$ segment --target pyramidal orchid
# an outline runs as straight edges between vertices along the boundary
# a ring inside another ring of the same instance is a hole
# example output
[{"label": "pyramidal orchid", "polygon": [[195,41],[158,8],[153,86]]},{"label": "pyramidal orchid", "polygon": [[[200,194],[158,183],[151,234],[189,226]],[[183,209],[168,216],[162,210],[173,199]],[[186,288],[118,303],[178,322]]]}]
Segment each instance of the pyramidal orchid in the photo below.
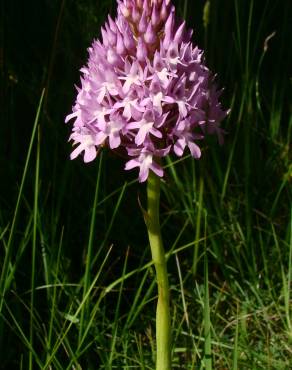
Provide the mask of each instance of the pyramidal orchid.
[{"label": "pyramidal orchid", "polygon": [[205,65],[202,51],[191,43],[192,30],[186,29],[185,22],[179,21],[175,15],[175,9],[169,0],[118,0],[117,16],[114,21],[110,16],[101,31],[101,40],[95,40],[88,50],[89,54],[87,65],[82,68],[81,86],[77,88],[78,93],[72,113],[66,117],[66,122],[74,118],[73,131],[70,137],[75,147],[71,155],[71,160],[82,154],[85,163],[95,159],[100,148],[106,146],[115,151],[123,152],[126,158],[125,169],[139,168],[139,182],[146,181],[151,170],[160,177],[164,175],[160,158],[172,153],[180,157],[188,150],[194,158],[200,158],[201,154],[200,143],[206,134],[216,134],[221,144],[223,132],[219,125],[227,112],[222,109],[219,100],[220,94],[214,82],[214,76]]},{"label": "pyramidal orchid", "polygon": [[66,118],[66,123],[74,118],[73,129],[69,139],[73,141],[74,148],[71,160],[82,154],[84,162],[89,162],[95,159],[100,148],[106,146],[112,150],[123,154],[126,159],[125,170],[139,169],[139,182],[147,181],[147,211],[143,212],[147,228],[152,257],[156,272],[158,295],[156,318],[156,370],[171,370],[171,326],[169,302],[169,287],[165,253],[162,241],[159,218],[160,180],[163,175],[162,158],[172,153],[180,157],[187,151],[195,158],[200,158],[201,154],[200,144],[207,134],[216,134],[220,144],[223,139],[223,131],[220,127],[220,123],[228,113],[221,108],[219,100],[221,91],[217,89],[213,75],[205,64],[202,50],[191,43],[192,31],[187,29],[184,22],[178,20],[175,15],[175,9],[169,0],[117,0],[118,6],[115,21],[110,16],[101,30],[101,40],[95,40],[89,50],[89,58],[86,66],[82,68],[81,86],[77,88],[77,97],[71,113]]}]

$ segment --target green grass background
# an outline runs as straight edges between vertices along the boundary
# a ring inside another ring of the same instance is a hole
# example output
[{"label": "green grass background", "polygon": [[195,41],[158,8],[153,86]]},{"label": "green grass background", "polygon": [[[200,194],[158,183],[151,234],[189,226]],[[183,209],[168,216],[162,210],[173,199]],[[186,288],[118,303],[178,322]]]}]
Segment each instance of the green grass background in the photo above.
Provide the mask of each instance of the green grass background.
[{"label": "green grass background", "polygon": [[[69,113],[75,97],[74,85],[79,79],[79,69],[86,61],[88,47],[109,13],[114,14],[116,5],[114,0],[51,0],[31,1],[3,0],[1,4],[0,33],[0,180],[0,369],[153,369],[155,354],[155,314],[156,288],[147,237],[139,202],[145,206],[145,186],[137,183],[135,174],[123,171],[123,161],[105,150],[94,163],[84,165],[81,160],[69,161],[71,145],[67,142],[71,125],[64,125],[64,117]],[[223,124],[227,133],[224,146],[220,147],[212,138],[205,142],[202,160],[196,161],[188,156],[178,161],[173,156],[165,163],[166,175],[162,190],[161,209],[162,231],[168,256],[173,334],[173,369],[292,369],[291,281],[292,275],[292,232],[291,207],[292,189],[291,140],[292,128],[291,59],[292,2],[283,0],[188,0],[176,2],[178,14],[195,30],[194,42],[204,49],[208,65],[218,73],[219,86],[224,86],[223,105],[232,111]]]}]

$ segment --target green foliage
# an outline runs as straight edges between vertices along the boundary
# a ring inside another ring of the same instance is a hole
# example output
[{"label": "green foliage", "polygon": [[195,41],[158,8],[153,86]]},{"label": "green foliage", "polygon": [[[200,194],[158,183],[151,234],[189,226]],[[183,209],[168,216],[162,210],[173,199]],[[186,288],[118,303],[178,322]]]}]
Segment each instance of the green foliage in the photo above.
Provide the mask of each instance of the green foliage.
[{"label": "green foliage", "polygon": [[[1,50],[0,67],[1,79],[0,172],[0,262],[1,266],[0,295],[0,369],[153,369],[155,354],[155,312],[156,290],[146,231],[139,204],[145,205],[145,188],[123,170],[122,161],[105,151],[94,164],[85,165],[79,161],[69,162],[70,145],[66,144],[69,130],[63,122],[74,97],[73,84],[78,81],[78,70],[86,60],[86,48],[99,31],[107,13],[115,11],[115,1],[45,1],[41,2],[4,2],[1,14]],[[205,49],[208,63],[217,72],[220,85],[225,86],[224,105],[232,110],[224,124],[227,132],[225,145],[221,147],[211,140],[206,143],[201,160],[168,158],[161,202],[162,232],[167,253],[171,291],[174,369],[287,369],[291,367],[292,341],[291,292],[292,264],[292,172],[290,147],[292,130],[291,99],[291,57],[289,16],[292,6],[290,1],[209,0],[176,2],[180,13],[195,30],[194,39]]]}]

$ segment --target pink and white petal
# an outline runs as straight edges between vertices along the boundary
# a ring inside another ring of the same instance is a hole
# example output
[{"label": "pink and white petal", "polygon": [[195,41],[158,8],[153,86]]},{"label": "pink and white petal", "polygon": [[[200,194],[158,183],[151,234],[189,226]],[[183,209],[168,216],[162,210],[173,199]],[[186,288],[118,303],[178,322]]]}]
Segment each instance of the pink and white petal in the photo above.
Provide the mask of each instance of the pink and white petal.
[{"label": "pink and white petal", "polygon": [[177,101],[175,99],[169,96],[165,96],[163,99],[164,102],[170,103],[174,103]]},{"label": "pink and white petal", "polygon": [[131,122],[127,124],[126,129],[136,129],[141,127],[142,122],[140,121],[136,122]]},{"label": "pink and white petal", "polygon": [[181,156],[183,155],[186,144],[185,140],[183,139],[178,139],[174,145],[174,151],[177,156]]},{"label": "pink and white petal", "polygon": [[129,161],[125,164],[125,170],[130,170],[136,167],[140,167],[140,163],[137,159],[133,159]]},{"label": "pink and white petal", "polygon": [[164,125],[167,118],[169,114],[169,112],[166,112],[166,113],[162,115],[162,116],[155,120],[155,127],[158,128],[159,128]]},{"label": "pink and white petal", "polygon": [[105,87],[101,87],[99,91],[99,93],[97,97],[97,101],[99,104],[102,103],[103,100],[106,94],[106,89]]},{"label": "pink and white petal", "polygon": [[176,125],[176,131],[184,131],[186,127],[186,120],[178,120],[177,124]]},{"label": "pink and white petal", "polygon": [[146,108],[140,108],[142,107],[138,108],[141,110],[137,110],[134,106],[131,106],[131,117],[136,121],[141,121],[143,113],[144,113],[145,109]]},{"label": "pink and white petal", "polygon": [[162,177],[163,177],[164,173],[163,169],[157,164],[158,163],[153,162],[150,167],[150,168],[157,176]]},{"label": "pink and white petal", "polygon": [[102,131],[98,133],[95,138],[95,144],[98,145],[103,144],[107,137],[107,135],[103,132]]},{"label": "pink and white petal", "polygon": [[168,68],[164,68],[160,71],[156,72],[156,73],[158,76],[163,85],[163,87],[166,87],[167,86],[169,82],[169,78],[167,78],[171,75],[170,74],[167,69]]},{"label": "pink and white petal", "polygon": [[122,90],[123,88],[123,92],[126,94],[128,93],[133,82],[134,81],[132,81],[129,79],[127,79],[124,84]]},{"label": "pink and white petal", "polygon": [[154,136],[158,138],[162,138],[163,137],[162,133],[158,130],[154,128],[153,127],[150,131],[150,133]]},{"label": "pink and white petal", "polygon": [[[136,99],[132,101],[131,100],[131,104],[132,108],[134,108],[138,111],[142,113],[146,112],[145,111],[145,108],[143,104],[142,103],[141,101],[141,105],[136,102],[137,99]],[[149,99],[150,101],[150,98]]]},{"label": "pink and white petal", "polygon": [[183,101],[179,101],[177,102],[179,110],[179,111],[182,116],[183,117],[185,118],[187,116],[188,112],[186,107],[186,103]]},{"label": "pink and white petal", "polygon": [[72,160],[76,158],[85,148],[84,144],[80,143],[81,144],[77,147],[75,149],[70,155],[70,159]]},{"label": "pink and white petal", "polygon": [[162,92],[159,92],[159,93],[153,96],[153,105],[157,110],[157,111],[161,116],[162,112],[162,102],[163,96]]},{"label": "pink and white petal", "polygon": [[84,158],[84,162],[87,163],[93,161],[96,157],[97,153],[96,149],[94,145],[92,145],[90,146],[85,148]]},{"label": "pink and white petal", "polygon": [[112,133],[111,135],[110,133],[109,140],[109,144],[111,149],[115,149],[115,148],[119,147],[119,146],[121,142],[120,136],[119,133]]},{"label": "pink and white petal", "polygon": [[128,121],[129,121],[132,115],[131,112],[131,107],[130,103],[126,103],[124,107],[123,114],[123,115],[127,120]]},{"label": "pink and white petal", "polygon": [[142,183],[140,182],[145,182],[147,180],[149,173],[149,167],[143,166],[141,164],[139,175],[139,182]]},{"label": "pink and white petal", "polygon": [[144,142],[147,135],[151,129],[152,125],[152,123],[149,123],[142,125],[137,134],[135,138],[135,142],[137,145],[141,145]]},{"label": "pink and white petal", "polygon": [[192,142],[188,142],[188,146],[190,150],[191,154],[194,158],[200,158],[201,156],[201,151],[199,147],[199,146]]},{"label": "pink and white petal", "polygon": [[172,147],[172,145],[169,145],[168,147],[161,149],[157,149],[155,150],[155,154],[160,157],[164,157],[168,155]]},{"label": "pink and white petal", "polygon": [[65,124],[66,123],[73,118],[78,116],[80,113],[79,109],[78,111],[76,111],[66,116],[65,120]]},{"label": "pink and white petal", "polygon": [[150,153],[143,158],[143,161],[141,161],[141,156],[140,159],[141,163],[140,164],[139,181],[140,182],[144,182],[147,178],[149,173],[149,169],[152,164],[152,156]]}]

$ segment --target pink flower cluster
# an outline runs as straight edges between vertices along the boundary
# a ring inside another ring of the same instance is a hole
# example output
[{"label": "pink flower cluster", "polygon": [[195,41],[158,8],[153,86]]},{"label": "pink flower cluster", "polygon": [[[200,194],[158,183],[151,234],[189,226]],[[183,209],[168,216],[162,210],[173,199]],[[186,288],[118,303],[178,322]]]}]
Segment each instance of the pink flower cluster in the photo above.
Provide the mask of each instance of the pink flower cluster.
[{"label": "pink flower cluster", "polygon": [[66,122],[74,118],[73,130],[70,138],[76,147],[71,155],[71,160],[84,153],[84,162],[95,160],[99,147],[108,146],[113,150],[125,151],[128,160],[124,169],[139,168],[139,182],[147,180],[149,169],[159,176],[163,177],[163,171],[159,160],[172,152],[181,157],[187,147],[194,158],[198,158],[202,155],[198,143],[207,134],[216,134],[222,143],[222,131],[218,125],[226,115],[219,102],[220,91],[216,89],[213,75],[205,65],[202,51],[191,43],[192,31],[187,30],[184,22],[180,23],[176,19],[174,6],[167,0],[118,0],[118,13],[115,21],[109,16],[108,21],[101,30],[102,41],[95,40],[89,50],[89,59],[87,65],[82,68],[81,87],[77,87],[78,92],[73,112],[66,117]]}]

